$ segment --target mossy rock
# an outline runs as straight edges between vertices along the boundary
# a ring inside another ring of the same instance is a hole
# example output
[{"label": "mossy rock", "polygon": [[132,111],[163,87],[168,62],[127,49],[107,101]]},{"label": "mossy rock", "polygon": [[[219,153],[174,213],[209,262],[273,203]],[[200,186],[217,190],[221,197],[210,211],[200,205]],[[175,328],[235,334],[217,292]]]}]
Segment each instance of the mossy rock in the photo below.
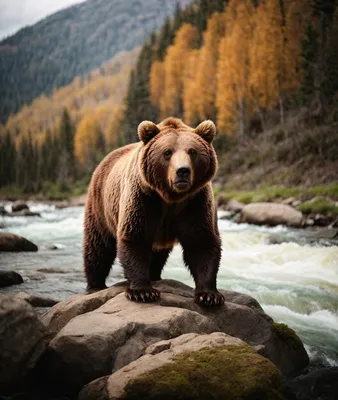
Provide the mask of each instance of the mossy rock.
[{"label": "mossy rock", "polygon": [[171,399],[182,400],[233,400],[238,399],[273,400],[284,399],[280,392],[283,381],[281,374],[269,360],[257,354],[253,348],[247,345],[236,346],[232,345],[213,348],[207,348],[194,352],[183,353],[175,357],[173,362],[151,371],[132,381],[125,388],[125,392],[122,398],[126,400],[142,399],[147,400],[167,400]]},{"label": "mossy rock", "polygon": [[272,329],[275,334],[279,337],[288,345],[294,349],[303,348],[303,344],[301,340],[293,329],[292,329],[285,324],[281,323],[273,323],[272,325]]}]

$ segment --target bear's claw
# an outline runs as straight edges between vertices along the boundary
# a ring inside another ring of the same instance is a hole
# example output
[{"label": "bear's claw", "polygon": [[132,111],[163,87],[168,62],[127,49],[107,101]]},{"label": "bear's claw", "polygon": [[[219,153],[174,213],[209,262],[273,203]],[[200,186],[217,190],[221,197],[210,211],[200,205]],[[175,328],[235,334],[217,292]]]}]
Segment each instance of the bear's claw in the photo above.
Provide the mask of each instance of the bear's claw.
[{"label": "bear's claw", "polygon": [[223,295],[221,293],[217,292],[197,292],[199,293],[195,293],[195,302],[200,305],[203,306],[218,306],[223,305],[225,300]]},{"label": "bear's claw", "polygon": [[129,300],[139,302],[153,302],[157,301],[160,297],[160,292],[157,290],[153,288],[143,289],[133,289],[127,288],[125,292],[125,295]]}]

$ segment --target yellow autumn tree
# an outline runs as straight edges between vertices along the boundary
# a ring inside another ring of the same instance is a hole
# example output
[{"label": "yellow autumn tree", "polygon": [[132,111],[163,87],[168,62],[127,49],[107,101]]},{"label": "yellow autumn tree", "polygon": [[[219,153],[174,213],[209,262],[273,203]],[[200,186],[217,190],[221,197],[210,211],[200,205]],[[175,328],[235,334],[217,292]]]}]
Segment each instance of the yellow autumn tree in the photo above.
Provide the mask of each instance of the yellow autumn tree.
[{"label": "yellow autumn tree", "polygon": [[253,40],[250,55],[251,70],[250,81],[251,89],[253,98],[260,109],[270,109],[279,104],[281,121],[282,126],[284,127],[284,100],[286,95],[298,88],[301,80],[300,75],[301,32],[303,31],[303,26],[302,15],[308,2],[304,1],[297,2],[293,1],[288,1],[270,0],[268,1],[262,1],[255,11],[256,27],[253,33]]},{"label": "yellow autumn tree", "polygon": [[217,79],[217,96],[216,101],[218,112],[218,125],[221,132],[232,133],[236,131],[240,139],[244,136],[246,122],[249,118],[252,110],[250,92],[248,82],[248,78],[250,74],[250,64],[249,53],[252,39],[253,21],[252,16],[254,12],[254,8],[251,1],[231,0],[225,12],[226,32],[220,43]]},{"label": "yellow autumn tree", "polygon": [[124,111],[124,107],[122,106],[116,106],[111,114],[111,118],[110,120],[109,127],[105,135],[106,145],[107,152],[108,151],[110,151],[117,147],[122,143],[120,135],[121,125],[123,119]]},{"label": "yellow autumn tree", "polygon": [[199,64],[200,54],[198,50],[192,50],[189,54],[186,63],[186,67],[183,74],[183,93],[182,97],[183,105],[183,113],[185,122],[189,125],[196,125],[199,119],[198,114],[198,100],[200,96],[196,82],[196,77],[197,69]]},{"label": "yellow autumn tree", "polygon": [[95,167],[99,159],[103,155],[105,146],[103,134],[102,133],[100,127],[93,114],[89,114],[82,119],[78,125],[76,131],[74,140],[75,154],[78,161],[81,166],[87,168],[91,170]]},{"label": "yellow autumn tree", "polygon": [[207,28],[203,38],[203,45],[200,51],[197,73],[195,77],[198,94],[197,102],[199,118],[200,120],[207,119],[216,119],[216,114],[215,95],[217,87],[217,73],[219,53],[219,43],[225,32],[225,13],[214,13],[208,20]]},{"label": "yellow autumn tree", "polygon": [[158,107],[160,107],[160,101],[163,94],[164,88],[164,66],[162,62],[156,60],[152,63],[149,80],[150,80],[150,99],[153,104]]},{"label": "yellow autumn tree", "polygon": [[183,81],[184,71],[187,65],[186,61],[192,49],[196,47],[198,36],[198,32],[196,28],[189,24],[183,24],[177,32],[173,45],[168,48],[166,56],[164,60],[164,91],[160,107],[161,113],[161,117],[166,117],[170,115],[180,115],[182,108],[182,103]]}]

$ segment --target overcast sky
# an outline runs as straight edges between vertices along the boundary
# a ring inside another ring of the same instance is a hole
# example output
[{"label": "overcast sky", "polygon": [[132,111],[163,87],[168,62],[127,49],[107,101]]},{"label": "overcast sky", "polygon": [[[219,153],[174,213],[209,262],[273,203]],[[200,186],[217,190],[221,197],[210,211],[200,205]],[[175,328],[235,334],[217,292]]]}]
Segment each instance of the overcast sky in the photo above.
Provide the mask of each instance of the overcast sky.
[{"label": "overcast sky", "polygon": [[16,32],[22,27],[33,24],[46,16],[51,14],[61,9],[76,3],[79,3],[85,0],[0,0],[0,40]]}]

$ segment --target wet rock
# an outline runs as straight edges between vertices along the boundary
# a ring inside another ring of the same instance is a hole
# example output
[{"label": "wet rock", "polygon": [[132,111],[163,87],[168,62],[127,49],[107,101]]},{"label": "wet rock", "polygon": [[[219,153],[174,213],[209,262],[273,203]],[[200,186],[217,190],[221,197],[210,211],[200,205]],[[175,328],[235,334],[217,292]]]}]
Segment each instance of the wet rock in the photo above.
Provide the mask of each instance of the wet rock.
[{"label": "wet rock", "polygon": [[325,216],[321,214],[317,213],[318,214],[313,214],[308,217],[313,220],[313,226],[324,227],[329,226],[332,221],[332,217],[328,216]]},{"label": "wet rock", "polygon": [[308,364],[308,357],[300,340],[292,330],[278,324],[273,324],[271,318],[264,313],[258,302],[249,296],[232,291],[222,291],[225,297],[225,306],[215,309],[209,309],[198,306],[193,299],[193,289],[176,281],[164,280],[153,285],[161,292],[161,300],[157,303],[149,304],[129,302],[122,293],[125,284],[120,284],[99,292],[87,295],[79,294],[59,303],[43,316],[42,320],[52,336],[56,335],[50,343],[44,359],[44,369],[52,387],[62,388],[66,392],[79,390],[84,385],[95,379],[112,373],[145,354],[146,348],[151,344],[179,336],[186,333],[208,333],[220,331],[241,339],[254,346],[259,346],[260,353],[264,354],[285,374],[295,374]]},{"label": "wet rock", "polygon": [[45,350],[45,344],[44,340],[45,334],[45,328],[30,305],[24,300],[12,296],[6,295],[0,297],[0,352],[1,356],[0,369],[0,391],[10,390],[12,388],[16,388],[19,383],[36,364],[38,360]]},{"label": "wet rock", "polygon": [[12,205],[12,212],[19,212],[23,210],[29,210],[29,208],[27,204],[25,202],[18,200],[19,201],[15,201]]},{"label": "wet rock", "polygon": [[290,400],[336,400],[338,391],[338,367],[333,367],[329,368],[324,368],[317,371],[311,372],[307,375],[298,377],[290,381],[286,385],[289,393],[288,398]]},{"label": "wet rock", "polygon": [[272,226],[281,225],[285,225],[293,227],[301,227],[303,222],[303,217],[302,213],[289,206],[284,204],[272,203],[252,203],[247,205],[242,209],[240,221],[260,225],[267,225]]},{"label": "wet rock", "polygon": [[207,335],[185,334],[173,339],[160,342],[147,348],[146,354],[108,377],[104,377],[93,382],[84,387],[80,393],[79,400],[86,400],[103,399],[110,400],[139,398],[144,399],[174,399],[179,394],[180,399],[199,399],[203,391],[203,398],[210,399],[224,399],[233,400],[243,398],[248,399],[255,399],[280,398],[280,391],[282,387],[282,378],[278,370],[271,362],[257,354],[253,348],[241,340],[222,333],[217,332]]},{"label": "wet rock", "polygon": [[26,216],[24,217],[36,216],[41,217],[41,214],[39,213],[33,212],[29,210],[25,209],[23,209],[23,210],[15,212],[13,212],[10,214],[8,214],[8,216],[15,217]]},{"label": "wet rock", "polygon": [[0,251],[18,252],[25,251],[32,251],[34,252],[38,250],[38,248],[35,244],[24,238],[20,236],[13,234],[4,232],[0,232]]},{"label": "wet rock", "polygon": [[37,269],[37,272],[45,273],[49,273],[64,274],[68,273],[69,271],[61,269],[62,268],[39,268],[41,269]]},{"label": "wet rock", "polygon": [[45,248],[48,250],[58,250],[58,247],[55,245],[49,245]]},{"label": "wet rock", "polygon": [[0,205],[0,216],[4,216],[8,215],[8,212],[6,211],[4,206]]},{"label": "wet rock", "polygon": [[13,271],[0,271],[0,287],[5,287],[19,284],[23,283],[23,279],[20,274],[17,273]]},{"label": "wet rock", "polygon": [[21,299],[26,301],[31,305],[34,307],[40,307],[42,308],[51,307],[59,303],[59,301],[50,298],[46,298],[38,296],[35,296],[24,292],[20,292],[18,293],[14,293],[12,294],[14,298]]},{"label": "wet rock", "polygon": [[239,212],[243,211],[242,210],[245,206],[245,204],[238,201],[234,199],[232,199],[228,202],[227,206],[227,210],[229,211],[232,211],[236,213]]},{"label": "wet rock", "polygon": [[26,273],[26,277],[28,280],[35,281],[40,281],[46,279],[45,275],[41,273],[32,272],[30,273]]}]

